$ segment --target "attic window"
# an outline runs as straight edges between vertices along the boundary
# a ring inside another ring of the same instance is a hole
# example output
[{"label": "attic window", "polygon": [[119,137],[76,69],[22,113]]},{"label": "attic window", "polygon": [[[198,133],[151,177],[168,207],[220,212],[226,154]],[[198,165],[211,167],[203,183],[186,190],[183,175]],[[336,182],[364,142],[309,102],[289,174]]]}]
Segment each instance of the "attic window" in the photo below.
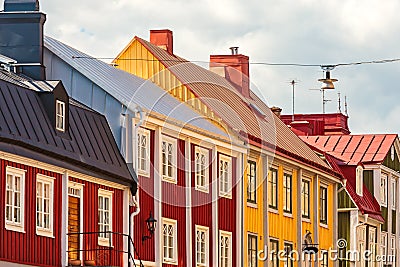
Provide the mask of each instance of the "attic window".
[{"label": "attic window", "polygon": [[360,166],[359,165],[356,169],[356,193],[361,196],[363,195],[363,168]]},{"label": "attic window", "polygon": [[56,129],[63,132],[65,131],[65,103],[61,101],[57,100],[56,101]]}]

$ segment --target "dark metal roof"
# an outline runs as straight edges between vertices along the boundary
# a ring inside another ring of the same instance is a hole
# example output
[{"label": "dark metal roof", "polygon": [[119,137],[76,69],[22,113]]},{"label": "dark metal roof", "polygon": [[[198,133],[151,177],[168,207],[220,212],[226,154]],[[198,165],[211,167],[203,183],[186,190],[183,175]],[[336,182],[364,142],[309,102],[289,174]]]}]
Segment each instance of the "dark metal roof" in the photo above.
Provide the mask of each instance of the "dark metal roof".
[{"label": "dark metal roof", "polygon": [[[44,162],[118,183],[133,186],[136,191],[136,185],[116,144],[106,119],[104,116],[72,100],[69,104],[69,123],[68,136],[64,137],[58,135],[47,115],[45,108],[39,96],[42,92],[35,91],[7,81],[0,79],[0,150],[39,160]],[[4,71],[0,71],[0,77],[8,74]],[[48,86],[41,91],[49,91]],[[56,83],[46,83],[49,86]],[[39,88],[41,83],[36,83]]]}]

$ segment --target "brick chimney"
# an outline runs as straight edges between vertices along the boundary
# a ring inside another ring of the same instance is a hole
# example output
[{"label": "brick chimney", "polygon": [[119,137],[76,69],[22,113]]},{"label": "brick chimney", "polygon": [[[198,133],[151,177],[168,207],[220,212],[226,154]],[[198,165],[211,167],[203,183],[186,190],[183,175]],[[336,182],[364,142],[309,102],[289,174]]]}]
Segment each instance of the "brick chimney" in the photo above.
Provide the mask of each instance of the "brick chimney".
[{"label": "brick chimney", "polygon": [[224,77],[233,84],[233,85],[245,98],[250,98],[249,77],[249,57],[238,53],[238,47],[231,47],[231,55],[210,55],[210,70]]},{"label": "brick chimney", "polygon": [[173,33],[171,30],[167,29],[162,29],[164,30],[150,30],[150,42],[155,45],[167,51],[169,54],[173,54]]}]

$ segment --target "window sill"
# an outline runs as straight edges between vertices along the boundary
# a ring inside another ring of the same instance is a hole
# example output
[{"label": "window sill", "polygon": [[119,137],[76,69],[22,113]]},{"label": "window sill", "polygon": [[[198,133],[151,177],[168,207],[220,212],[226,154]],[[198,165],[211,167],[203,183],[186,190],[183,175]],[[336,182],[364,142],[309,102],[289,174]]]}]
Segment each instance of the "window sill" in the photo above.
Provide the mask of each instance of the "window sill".
[{"label": "window sill", "polygon": [[257,209],[258,207],[257,203],[247,202],[247,205],[248,207]]},{"label": "window sill", "polygon": [[138,172],[138,176],[146,178],[150,178],[150,172],[146,172],[142,171],[139,170]]},{"label": "window sill", "polygon": [[302,222],[311,223],[311,219],[310,218],[306,218],[302,217]]},{"label": "window sill", "polygon": [[268,212],[274,213],[275,214],[279,214],[279,211],[278,210],[274,208],[268,207]]},{"label": "window sill", "polygon": [[107,238],[100,238],[99,236],[98,241],[98,245],[100,246],[107,247],[111,247],[111,248],[113,247],[112,242],[113,241],[111,241]]},{"label": "window sill", "polygon": [[282,214],[286,217],[294,219],[293,218],[293,214],[292,213],[285,212]]},{"label": "window sill", "polygon": [[207,193],[208,195],[209,191],[207,187],[196,186],[195,189],[197,191],[204,192],[202,193]]},{"label": "window sill", "polygon": [[169,259],[163,259],[163,263],[168,264],[174,265],[178,265],[178,261],[177,260]]},{"label": "window sill", "polygon": [[22,226],[10,223],[7,223],[6,221],[5,228],[6,230],[18,232],[23,233],[27,233],[24,231],[24,227]]},{"label": "window sill", "polygon": [[[228,193],[220,192],[219,195],[219,197],[230,199],[232,199],[232,195]],[[200,264],[199,266],[201,266]]]},{"label": "window sill", "polygon": [[51,238],[55,238],[55,236],[54,236],[52,231],[48,231],[40,230],[37,229],[36,231],[36,235],[39,236],[41,236]]},{"label": "window sill", "polygon": [[322,227],[328,229],[329,229],[328,225],[324,223],[319,222],[321,223],[319,224],[321,228]]},{"label": "window sill", "polygon": [[162,181],[165,182],[172,183],[173,184],[177,184],[177,180],[173,178],[169,177],[164,177],[163,175]]}]

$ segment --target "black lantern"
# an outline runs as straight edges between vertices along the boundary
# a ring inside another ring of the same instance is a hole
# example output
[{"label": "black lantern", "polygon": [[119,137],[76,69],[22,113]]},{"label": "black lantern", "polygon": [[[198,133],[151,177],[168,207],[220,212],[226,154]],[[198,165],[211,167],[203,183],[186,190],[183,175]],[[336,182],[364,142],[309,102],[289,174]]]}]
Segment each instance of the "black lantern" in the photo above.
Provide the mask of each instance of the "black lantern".
[{"label": "black lantern", "polygon": [[150,235],[148,236],[144,235],[142,238],[142,242],[143,242],[148,239],[149,239],[153,236],[156,226],[157,220],[153,218],[152,213],[150,210],[149,218],[146,219],[146,222],[147,228],[150,233]]}]

